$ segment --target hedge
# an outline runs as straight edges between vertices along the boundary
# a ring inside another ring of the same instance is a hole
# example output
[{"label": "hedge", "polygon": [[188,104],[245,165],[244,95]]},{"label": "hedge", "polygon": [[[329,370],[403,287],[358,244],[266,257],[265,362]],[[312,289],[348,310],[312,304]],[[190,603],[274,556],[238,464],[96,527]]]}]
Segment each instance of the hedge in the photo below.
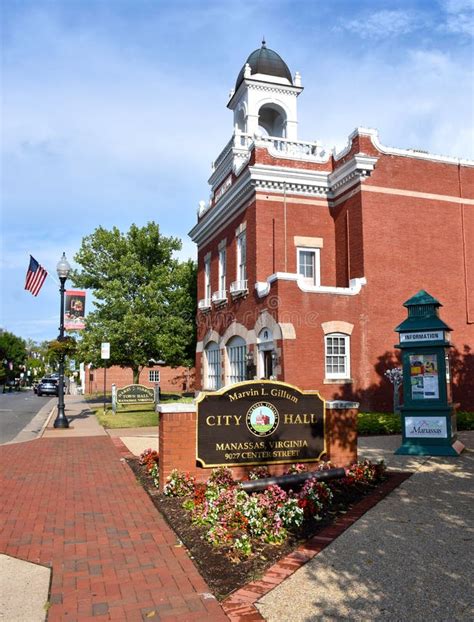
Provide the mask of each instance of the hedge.
[{"label": "hedge", "polygon": [[[358,413],[358,432],[360,436],[377,435],[401,434],[401,420],[400,416],[389,413]],[[458,431],[474,429],[474,412],[460,411],[457,414],[457,423]]]}]

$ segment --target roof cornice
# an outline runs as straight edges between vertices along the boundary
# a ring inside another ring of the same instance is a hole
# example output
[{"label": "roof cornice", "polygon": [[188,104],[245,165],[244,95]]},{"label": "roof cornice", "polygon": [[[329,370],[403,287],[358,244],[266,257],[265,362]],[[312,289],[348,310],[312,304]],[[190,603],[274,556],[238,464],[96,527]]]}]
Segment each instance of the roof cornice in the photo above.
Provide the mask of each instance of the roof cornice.
[{"label": "roof cornice", "polygon": [[268,90],[275,93],[294,93],[298,96],[304,89],[304,87],[270,81],[249,78],[245,78],[240,84],[237,90],[231,96],[227,104],[227,108],[233,110],[240,99],[245,89],[253,89],[251,88]]},{"label": "roof cornice", "polygon": [[347,145],[338,153],[334,155],[334,160],[339,161],[350,152],[352,145],[353,139],[359,136],[368,136],[376,149],[380,152],[386,155],[391,155],[414,158],[424,160],[440,162],[451,164],[469,166],[474,166],[474,160],[443,155],[434,154],[422,151],[411,149],[402,149],[383,145],[380,141],[378,130],[372,128],[358,127],[349,135]]},{"label": "roof cornice", "polygon": [[329,201],[338,197],[354,184],[367,178],[375,168],[377,158],[372,157],[361,154],[357,154],[337,170],[331,173],[326,171],[316,171],[260,164],[246,167],[239,177],[214,206],[208,209],[201,219],[189,233],[191,239],[200,246],[215,235],[217,231],[245,208],[245,203],[258,190],[281,194],[321,198],[325,198]]}]

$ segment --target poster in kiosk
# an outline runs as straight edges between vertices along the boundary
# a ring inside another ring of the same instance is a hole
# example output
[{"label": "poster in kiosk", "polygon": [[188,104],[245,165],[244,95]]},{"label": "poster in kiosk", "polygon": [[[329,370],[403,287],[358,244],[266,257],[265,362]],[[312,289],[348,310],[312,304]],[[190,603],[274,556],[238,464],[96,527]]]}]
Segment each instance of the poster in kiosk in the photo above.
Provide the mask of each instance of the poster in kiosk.
[{"label": "poster in kiosk", "polygon": [[439,308],[443,305],[425,291],[422,290],[403,304],[408,310],[408,317],[395,330],[400,335],[399,342],[395,347],[402,351],[403,382],[404,403],[401,409],[402,425],[402,444],[395,454],[458,456],[465,447],[457,440],[456,415],[451,396],[451,381],[449,365],[449,351],[451,347],[449,337],[450,328],[439,316]]}]

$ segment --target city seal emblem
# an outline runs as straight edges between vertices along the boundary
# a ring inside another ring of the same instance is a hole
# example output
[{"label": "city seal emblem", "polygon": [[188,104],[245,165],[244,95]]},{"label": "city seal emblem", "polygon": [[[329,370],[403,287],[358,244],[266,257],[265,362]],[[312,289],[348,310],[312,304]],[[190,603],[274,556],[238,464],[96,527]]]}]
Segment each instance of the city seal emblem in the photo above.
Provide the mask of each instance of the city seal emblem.
[{"label": "city seal emblem", "polygon": [[277,428],[279,424],[279,414],[277,409],[271,403],[265,402],[258,402],[251,407],[247,412],[246,419],[246,423],[247,427],[252,434],[259,437],[265,437],[271,435]]}]

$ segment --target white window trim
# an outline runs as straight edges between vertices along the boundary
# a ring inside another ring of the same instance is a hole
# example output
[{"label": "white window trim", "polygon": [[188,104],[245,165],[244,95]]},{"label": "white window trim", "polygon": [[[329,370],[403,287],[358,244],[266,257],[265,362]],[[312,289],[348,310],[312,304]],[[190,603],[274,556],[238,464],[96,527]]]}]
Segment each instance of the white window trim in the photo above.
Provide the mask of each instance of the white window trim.
[{"label": "white window trim", "polygon": [[158,370],[149,370],[148,375],[148,381],[151,382],[159,383],[160,381],[160,371]]},{"label": "white window trim", "polygon": [[221,292],[226,292],[226,266],[227,258],[226,247],[224,246],[219,249],[219,266],[218,275],[219,279],[218,284],[218,290]]},{"label": "white window trim", "polygon": [[[350,343],[350,335],[342,333],[327,333],[324,338],[324,351],[325,353],[324,360],[325,378],[329,380],[350,380],[350,360],[351,356]],[[327,370],[328,356],[342,356],[340,355],[328,354],[328,339],[336,337],[344,339],[345,357],[345,368],[344,372],[328,372]]]},{"label": "white window trim", "polygon": [[[227,360],[226,379],[226,384],[232,384],[236,382],[246,381],[247,365],[247,345],[244,340],[239,340],[238,345],[233,345],[230,343],[226,343],[226,356]],[[236,350],[238,355],[242,355],[236,359],[238,360],[231,360],[234,358],[232,354],[232,350]]]},{"label": "white window trim", "polygon": [[[297,247],[297,271],[298,279],[302,281],[306,284],[309,284],[313,286],[320,287],[321,283],[320,254],[320,248],[312,247]],[[303,252],[310,252],[314,254],[314,279],[307,278],[300,274],[300,254]]]},{"label": "white window trim", "polygon": [[[221,376],[221,352],[217,342],[211,342],[205,347],[206,367],[206,388],[209,390],[218,390],[221,386],[222,381]],[[212,353],[211,358],[209,355]]]},{"label": "white window trim", "polygon": [[[244,229],[237,238],[237,268],[236,281],[241,282],[247,282],[247,239],[246,232]],[[245,240],[245,262],[242,261],[242,241]]]},{"label": "white window trim", "polygon": [[204,300],[210,303],[211,297],[211,257],[209,253],[204,259]]},{"label": "white window trim", "polygon": [[236,228],[235,232],[235,236],[238,237],[245,231],[246,231],[246,221],[244,221]]}]

